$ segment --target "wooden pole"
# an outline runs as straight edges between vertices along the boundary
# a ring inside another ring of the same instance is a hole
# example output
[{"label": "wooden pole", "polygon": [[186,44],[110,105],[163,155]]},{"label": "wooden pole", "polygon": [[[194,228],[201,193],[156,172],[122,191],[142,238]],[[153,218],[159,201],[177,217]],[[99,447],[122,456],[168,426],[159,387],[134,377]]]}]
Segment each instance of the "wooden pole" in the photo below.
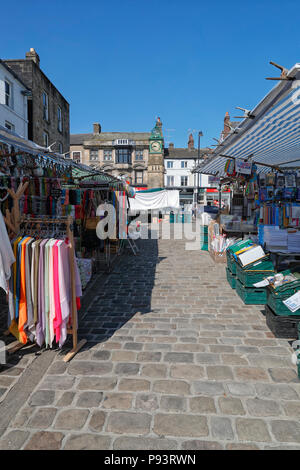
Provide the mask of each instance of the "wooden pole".
[{"label": "wooden pole", "polygon": [[72,328],[71,332],[73,337],[73,349],[63,358],[64,362],[70,361],[75,354],[79,351],[86,342],[83,338],[78,344],[77,329],[77,316],[76,293],[76,288],[75,281],[76,283],[75,272],[75,252],[73,232],[71,228],[72,223],[72,219],[69,215],[67,223],[67,234],[69,241],[69,254],[71,285],[72,298],[71,302],[72,314]]}]

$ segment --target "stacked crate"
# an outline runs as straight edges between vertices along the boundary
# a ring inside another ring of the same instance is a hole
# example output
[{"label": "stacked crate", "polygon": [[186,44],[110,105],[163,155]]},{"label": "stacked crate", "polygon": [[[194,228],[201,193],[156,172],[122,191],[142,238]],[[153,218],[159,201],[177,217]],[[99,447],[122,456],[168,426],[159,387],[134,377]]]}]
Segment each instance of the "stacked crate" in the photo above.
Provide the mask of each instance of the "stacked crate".
[{"label": "stacked crate", "polygon": [[[293,273],[294,277],[299,277],[297,280],[283,284],[283,285],[278,287],[268,286],[267,291],[267,304],[274,314],[280,316],[295,316],[300,315],[300,309],[296,310],[295,312],[291,312],[286,305],[282,302],[287,299],[293,295],[300,290],[300,273]],[[282,272],[283,275],[291,274],[291,271],[287,270]]]},{"label": "stacked crate", "polygon": [[[300,320],[300,308],[294,312],[290,311],[283,302],[300,290],[300,273],[293,273],[294,277],[299,277],[299,279],[294,281],[285,283],[281,286],[275,287],[271,285],[266,287],[267,296],[267,300],[265,308],[266,320],[267,325],[276,337],[291,339],[297,339]],[[290,269],[282,272],[284,276],[291,274]]]},{"label": "stacked crate", "polygon": [[242,266],[237,262],[236,269],[236,290],[241,299],[248,305],[265,305],[267,301],[267,292],[265,287],[258,288],[253,286],[253,284],[257,283],[274,274],[274,266],[268,254],[263,259],[253,262],[246,266]]},{"label": "stacked crate", "polygon": [[235,258],[234,257],[234,253],[238,251],[249,244],[249,240],[241,240],[228,248],[226,252],[227,262],[226,272],[227,280],[231,287],[234,289],[236,288],[236,266],[237,262]]}]

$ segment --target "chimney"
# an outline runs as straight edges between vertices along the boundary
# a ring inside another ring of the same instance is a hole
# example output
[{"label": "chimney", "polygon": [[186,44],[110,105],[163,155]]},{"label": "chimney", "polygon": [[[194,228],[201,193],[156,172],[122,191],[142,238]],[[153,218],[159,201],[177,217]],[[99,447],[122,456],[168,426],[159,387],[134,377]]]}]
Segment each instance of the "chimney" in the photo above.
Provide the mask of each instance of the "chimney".
[{"label": "chimney", "polygon": [[169,145],[169,149],[173,149],[174,147],[174,143],[170,142]]},{"label": "chimney", "polygon": [[230,121],[230,117],[228,112],[226,112],[224,119],[224,126],[223,135],[223,139],[225,139],[230,132],[230,126],[229,128]]},{"label": "chimney", "polygon": [[28,52],[26,52],[26,59],[34,61],[39,68],[40,65],[40,58],[38,54],[37,53],[34,48],[30,48],[30,51]]},{"label": "chimney", "polygon": [[94,123],[93,126],[93,133],[96,134],[100,134],[101,132],[101,127],[100,123]]},{"label": "chimney", "polygon": [[192,133],[189,136],[188,145],[188,149],[190,150],[194,149],[194,141]]}]

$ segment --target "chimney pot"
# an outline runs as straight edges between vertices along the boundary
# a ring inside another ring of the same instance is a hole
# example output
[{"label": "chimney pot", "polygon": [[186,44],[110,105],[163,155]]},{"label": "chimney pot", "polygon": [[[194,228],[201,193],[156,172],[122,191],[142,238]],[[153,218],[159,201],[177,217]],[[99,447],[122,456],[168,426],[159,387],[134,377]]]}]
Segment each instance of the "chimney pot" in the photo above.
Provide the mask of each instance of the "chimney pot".
[{"label": "chimney pot", "polygon": [[101,132],[101,127],[100,123],[94,123],[93,126],[93,133],[96,134],[100,134]]},{"label": "chimney pot", "polygon": [[174,143],[170,142],[169,144],[169,148],[174,148]]},{"label": "chimney pot", "polygon": [[188,149],[190,150],[194,149],[194,141],[192,133],[189,136],[188,145]]}]

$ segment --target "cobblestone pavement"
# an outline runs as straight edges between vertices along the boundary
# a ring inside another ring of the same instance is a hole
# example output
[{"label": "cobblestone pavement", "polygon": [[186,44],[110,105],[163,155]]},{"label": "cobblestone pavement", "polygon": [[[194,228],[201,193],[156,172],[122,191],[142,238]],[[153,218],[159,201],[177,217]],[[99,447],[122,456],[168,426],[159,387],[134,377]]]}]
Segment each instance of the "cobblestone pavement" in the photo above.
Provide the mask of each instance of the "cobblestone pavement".
[{"label": "cobblestone pavement", "polygon": [[[268,329],[260,306],[245,306],[227,283],[224,265],[214,264],[207,253],[199,251],[185,251],[185,241],[150,240],[141,242],[144,249],[139,257],[125,256],[113,273],[106,277],[91,305],[80,320],[80,335],[88,339],[88,345],[67,365],[58,353],[43,377],[32,391],[0,439],[0,449],[163,449],[300,449],[300,383],[295,368],[291,363],[291,347],[287,340],[276,339]],[[2,372],[0,378],[10,377]]]}]

